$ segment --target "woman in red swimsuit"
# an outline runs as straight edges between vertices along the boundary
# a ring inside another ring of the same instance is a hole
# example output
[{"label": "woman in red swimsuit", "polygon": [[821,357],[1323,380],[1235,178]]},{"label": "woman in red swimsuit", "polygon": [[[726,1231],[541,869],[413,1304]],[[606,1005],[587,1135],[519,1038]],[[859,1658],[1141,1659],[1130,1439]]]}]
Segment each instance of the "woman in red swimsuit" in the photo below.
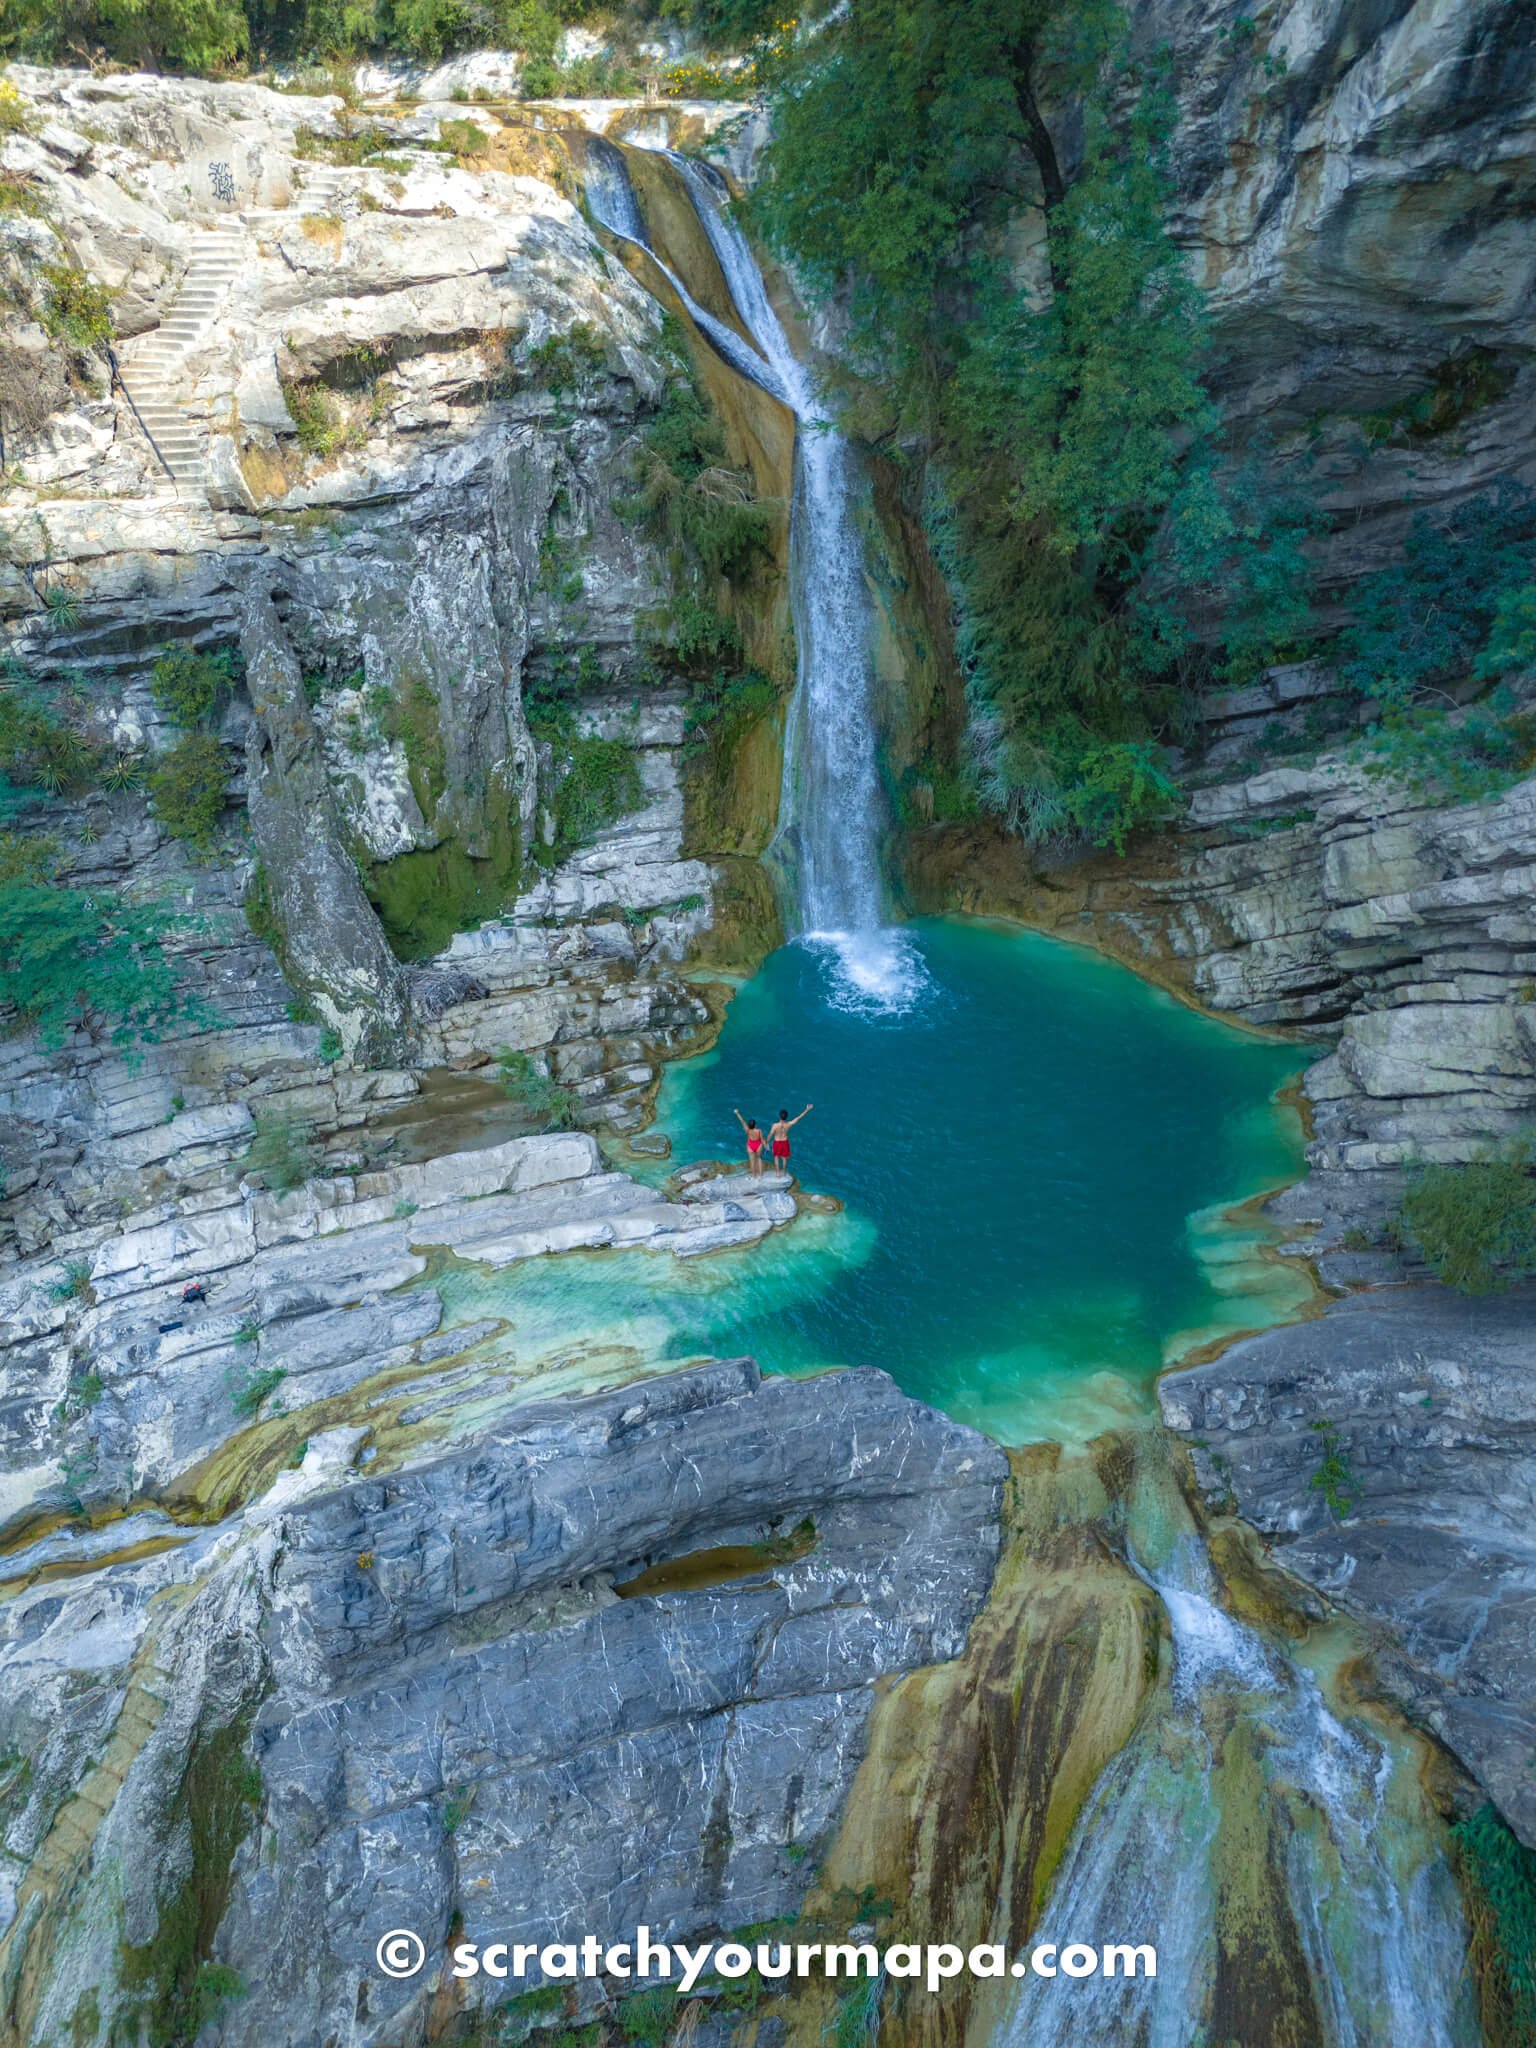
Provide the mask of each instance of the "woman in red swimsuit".
[{"label": "woman in red swimsuit", "polygon": [[789,1131],[811,1111],[813,1104],[808,1103],[803,1111],[796,1117],[790,1118],[786,1109],[781,1109],[779,1119],[771,1126],[770,1135],[773,1161],[777,1169],[788,1172],[791,1153]]},{"label": "woman in red swimsuit", "polygon": [[744,1119],[739,1110],[733,1110],[734,1114],[745,1132],[750,1173],[755,1176],[761,1173],[763,1162],[763,1133],[755,1119]]}]

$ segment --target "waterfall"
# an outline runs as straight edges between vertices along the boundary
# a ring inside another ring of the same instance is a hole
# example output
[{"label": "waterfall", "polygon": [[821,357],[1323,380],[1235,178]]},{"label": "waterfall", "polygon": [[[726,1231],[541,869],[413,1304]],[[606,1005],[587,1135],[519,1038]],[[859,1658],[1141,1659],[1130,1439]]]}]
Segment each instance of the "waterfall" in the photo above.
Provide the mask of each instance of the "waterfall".
[{"label": "waterfall", "polygon": [[[1387,1805],[1394,1758],[1364,1725],[1346,1726],[1331,1712],[1311,1671],[1287,1661],[1221,1608],[1203,1545],[1188,1532],[1177,1539],[1163,1568],[1143,1573],[1167,1608],[1173,1647],[1173,1677],[1131,1742],[1112,1760],[1084,1806],[1032,1942],[1150,1943],[1157,1950],[1157,1976],[1081,1981],[1027,1977],[1005,2029],[1002,2048],[1184,2048],[1207,2037],[1207,2009],[1217,1965],[1218,1838],[1224,1819],[1221,1751],[1251,1734],[1264,1800],[1284,1808],[1282,1885],[1295,1923],[1308,1985],[1329,2048],[1469,2048],[1481,2038],[1464,1983],[1466,1939],[1453,1877],[1439,1853],[1415,1853]],[[1261,1853],[1251,1831],[1239,1853]]]},{"label": "waterfall", "polygon": [[788,878],[798,935],[825,946],[835,968],[833,998],[883,1010],[906,1009],[924,977],[915,949],[901,932],[884,923],[879,847],[883,810],[875,750],[870,606],[860,537],[854,515],[856,478],[850,450],[821,405],[811,373],[796,355],[772,305],[758,261],[728,208],[724,185],[708,167],[669,151],[713,248],[739,316],[773,370],[798,424],[791,523],[791,597],[797,640],[797,685],[788,734],[778,829],[769,854]]},{"label": "waterfall", "polygon": [[[905,935],[884,923],[879,848],[883,810],[873,730],[872,620],[855,509],[857,478],[849,448],[821,407],[812,375],[795,353],[770,300],[759,264],[728,209],[723,185],[708,167],[667,150],[721,267],[736,310],[756,348],[700,308],[669,268],[661,266],[697,324],[725,360],[789,407],[798,422],[791,521],[791,601],[797,640],[797,684],[790,719],[778,827],[768,857],[784,879],[794,935],[825,949],[832,967],[831,998],[846,1005],[888,1011],[905,1009],[925,977],[917,953]],[[611,231],[644,245],[644,230],[620,152],[607,144],[589,149],[587,192],[592,211]]]},{"label": "waterfall", "polygon": [[593,217],[616,236],[643,249],[670,284],[698,329],[731,367],[786,404],[789,398],[775,370],[728,325],[700,306],[677,275],[650,247],[621,151],[602,138],[591,138],[587,144],[584,189]]}]

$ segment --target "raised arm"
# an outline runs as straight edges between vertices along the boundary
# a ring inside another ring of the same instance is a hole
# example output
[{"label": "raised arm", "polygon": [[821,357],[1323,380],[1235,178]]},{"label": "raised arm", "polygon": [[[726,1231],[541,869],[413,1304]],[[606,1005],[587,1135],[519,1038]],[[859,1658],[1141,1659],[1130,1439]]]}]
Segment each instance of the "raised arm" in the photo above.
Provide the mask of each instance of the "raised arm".
[{"label": "raised arm", "polygon": [[787,1121],[791,1127],[796,1124],[809,1114],[815,1105],[808,1103],[805,1108],[799,1115]]},{"label": "raised arm", "polygon": [[747,1128],[746,1123],[739,1110],[740,1109],[733,1109],[733,1114],[738,1122],[744,1130]]}]

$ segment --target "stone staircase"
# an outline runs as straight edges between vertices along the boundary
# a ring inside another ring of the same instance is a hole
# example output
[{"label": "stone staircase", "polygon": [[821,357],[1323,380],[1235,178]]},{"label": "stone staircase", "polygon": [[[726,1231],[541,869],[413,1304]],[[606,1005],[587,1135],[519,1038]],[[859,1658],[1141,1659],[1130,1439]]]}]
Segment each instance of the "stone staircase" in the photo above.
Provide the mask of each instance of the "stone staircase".
[{"label": "stone staircase", "polygon": [[182,377],[187,358],[208,333],[221,310],[233,281],[253,256],[251,230],[303,215],[356,215],[358,199],[348,192],[345,172],[323,164],[310,170],[292,207],[243,213],[236,222],[207,228],[199,237],[177,296],[165,321],[134,348],[131,360],[120,364],[120,375],[142,421],[172,472],[173,485],[157,467],[157,485],[162,491],[203,490],[207,481],[208,439],[206,429],[190,415]]},{"label": "stone staircase", "polygon": [[174,475],[176,486],[203,487],[207,472],[207,434],[189,415],[181,381],[187,356],[206,335],[222,307],[233,280],[250,257],[250,240],[243,226],[212,227],[200,236],[168,318],[135,349],[131,362],[121,365],[121,376],[140,417]]},{"label": "stone staircase", "polygon": [[359,212],[358,198],[349,188],[345,172],[335,167],[320,166],[309,172],[295,202],[299,215],[354,216]]}]

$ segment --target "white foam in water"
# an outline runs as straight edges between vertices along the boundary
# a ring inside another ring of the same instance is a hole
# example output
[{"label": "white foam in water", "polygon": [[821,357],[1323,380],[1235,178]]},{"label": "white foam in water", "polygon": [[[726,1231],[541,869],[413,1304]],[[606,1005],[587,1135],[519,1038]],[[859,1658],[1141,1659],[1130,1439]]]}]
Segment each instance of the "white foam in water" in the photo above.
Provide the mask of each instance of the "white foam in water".
[{"label": "white foam in water", "polygon": [[928,970],[913,939],[898,927],[880,927],[864,932],[805,932],[797,942],[821,955],[828,972],[827,1000],[832,1008],[867,1014],[899,1016],[912,1010],[932,986]]},{"label": "white foam in water", "polygon": [[1218,1603],[1214,1580],[1203,1548],[1193,1536],[1180,1537],[1163,1568],[1144,1574],[1160,1595],[1168,1614],[1174,1653],[1173,1683],[1176,1697],[1191,1697],[1223,1676],[1255,1690],[1273,1686],[1278,1679],[1268,1654],[1257,1636],[1233,1619]]}]

